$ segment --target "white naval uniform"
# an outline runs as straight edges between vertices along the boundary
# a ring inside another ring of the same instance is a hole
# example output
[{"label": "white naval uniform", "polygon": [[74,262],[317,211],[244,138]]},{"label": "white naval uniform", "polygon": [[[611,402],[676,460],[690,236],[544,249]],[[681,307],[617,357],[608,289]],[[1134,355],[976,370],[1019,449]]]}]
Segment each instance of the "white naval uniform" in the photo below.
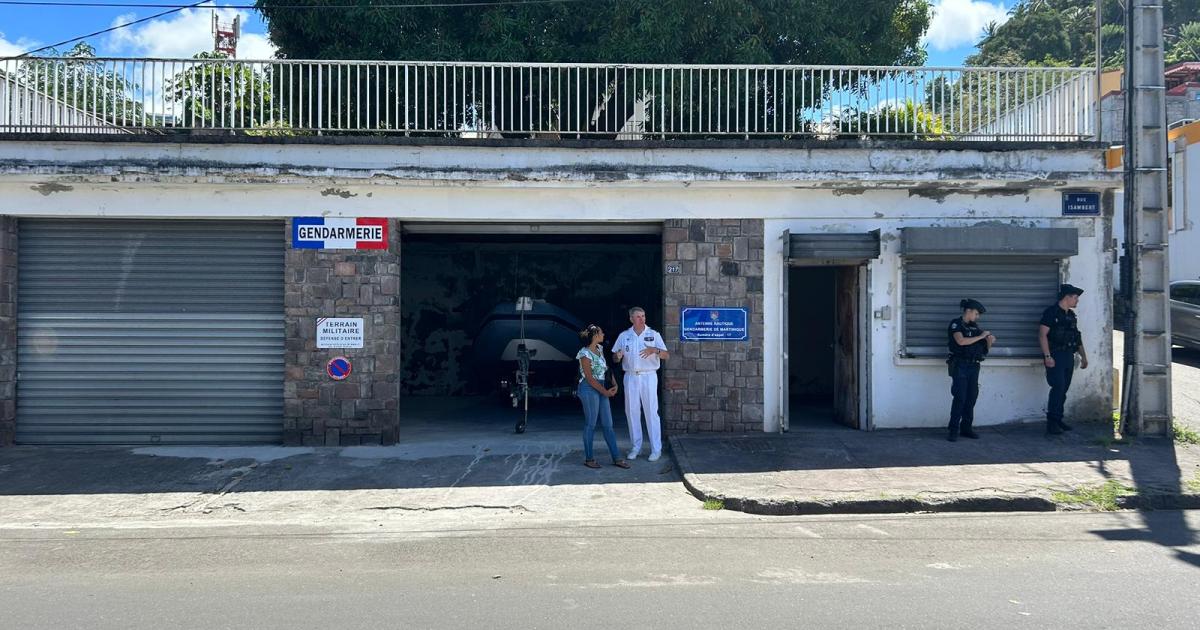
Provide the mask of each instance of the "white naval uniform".
[{"label": "white naval uniform", "polygon": [[643,442],[641,426],[643,411],[652,455],[661,455],[662,447],[660,420],[658,412],[658,387],[657,372],[662,362],[656,354],[644,359],[640,354],[646,347],[667,351],[663,338],[658,332],[646,327],[639,336],[632,327],[619,335],[612,348],[613,352],[623,352],[622,366],[624,373],[625,408],[631,442],[631,452],[634,456],[640,452]]}]

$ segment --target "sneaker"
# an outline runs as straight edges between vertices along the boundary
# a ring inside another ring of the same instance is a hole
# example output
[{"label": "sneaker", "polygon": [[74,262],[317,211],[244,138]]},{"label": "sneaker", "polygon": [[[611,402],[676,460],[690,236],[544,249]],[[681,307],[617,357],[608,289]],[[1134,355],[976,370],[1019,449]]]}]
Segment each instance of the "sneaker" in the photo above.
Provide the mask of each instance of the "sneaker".
[{"label": "sneaker", "polygon": [[631,450],[627,455],[627,460],[630,461],[636,460],[640,454],[639,451]]},{"label": "sneaker", "polygon": [[661,453],[653,453],[648,457],[648,461],[653,462],[657,461],[661,458]]}]

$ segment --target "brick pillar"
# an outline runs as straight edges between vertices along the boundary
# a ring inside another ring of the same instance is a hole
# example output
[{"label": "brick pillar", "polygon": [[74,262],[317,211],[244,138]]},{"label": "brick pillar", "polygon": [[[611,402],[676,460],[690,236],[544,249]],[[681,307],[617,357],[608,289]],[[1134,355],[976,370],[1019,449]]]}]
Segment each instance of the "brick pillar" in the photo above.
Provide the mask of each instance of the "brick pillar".
[{"label": "brick pillar", "polygon": [[[665,336],[675,353],[665,368],[665,401],[662,419],[669,431],[753,432],[762,430],[764,417],[763,292],[764,221],[735,219],[699,220],[666,220],[664,227],[664,268],[673,271],[664,278]],[[749,340],[742,342],[680,342],[680,310],[682,306],[743,307],[749,310]]]},{"label": "brick pillar", "polygon": [[[287,247],[285,259],[285,323],[286,337],[284,403],[284,436],[285,444],[327,446],[395,443],[398,437],[400,276],[399,222],[389,221],[389,250],[328,250],[291,248],[291,225],[286,226]],[[316,319],[320,317],[360,317],[364,319],[364,347],[360,349],[316,349]],[[352,361],[352,374],[343,381],[334,381],[325,373],[328,360],[343,355]]]},{"label": "brick pillar", "polygon": [[12,445],[15,439],[16,425],[15,409],[16,401],[17,334],[17,292],[18,220],[13,217],[0,217],[0,446]]}]

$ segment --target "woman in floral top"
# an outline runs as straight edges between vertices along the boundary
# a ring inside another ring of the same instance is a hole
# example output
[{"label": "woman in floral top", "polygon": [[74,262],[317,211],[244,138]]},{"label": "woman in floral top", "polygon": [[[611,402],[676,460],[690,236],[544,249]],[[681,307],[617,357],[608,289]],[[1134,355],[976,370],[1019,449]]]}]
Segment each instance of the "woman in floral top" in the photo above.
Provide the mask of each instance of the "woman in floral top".
[{"label": "woman in floral top", "polygon": [[618,467],[627,469],[631,467],[620,455],[614,430],[609,399],[616,395],[617,389],[615,383],[610,387],[606,387],[607,364],[603,355],[602,344],[605,336],[599,326],[591,325],[579,334],[586,346],[577,353],[576,358],[579,362],[579,381],[577,393],[583,407],[585,418],[583,438],[585,455],[584,465],[590,468],[601,468],[594,458],[593,447],[594,435],[598,418],[614,465]]}]

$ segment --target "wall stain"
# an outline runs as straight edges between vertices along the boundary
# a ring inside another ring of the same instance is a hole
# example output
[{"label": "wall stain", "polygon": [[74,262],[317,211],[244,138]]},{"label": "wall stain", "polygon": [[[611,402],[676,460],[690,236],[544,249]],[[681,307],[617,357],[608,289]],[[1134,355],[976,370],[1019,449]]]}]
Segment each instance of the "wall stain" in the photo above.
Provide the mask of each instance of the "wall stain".
[{"label": "wall stain", "polygon": [[358,195],[347,190],[334,187],[323,189],[320,194],[323,196],[337,196],[346,199],[359,196]]},{"label": "wall stain", "polygon": [[35,186],[31,186],[31,190],[33,190],[44,196],[48,196],[54,193],[61,192],[68,192],[74,190],[73,186],[51,182],[47,182]]}]

